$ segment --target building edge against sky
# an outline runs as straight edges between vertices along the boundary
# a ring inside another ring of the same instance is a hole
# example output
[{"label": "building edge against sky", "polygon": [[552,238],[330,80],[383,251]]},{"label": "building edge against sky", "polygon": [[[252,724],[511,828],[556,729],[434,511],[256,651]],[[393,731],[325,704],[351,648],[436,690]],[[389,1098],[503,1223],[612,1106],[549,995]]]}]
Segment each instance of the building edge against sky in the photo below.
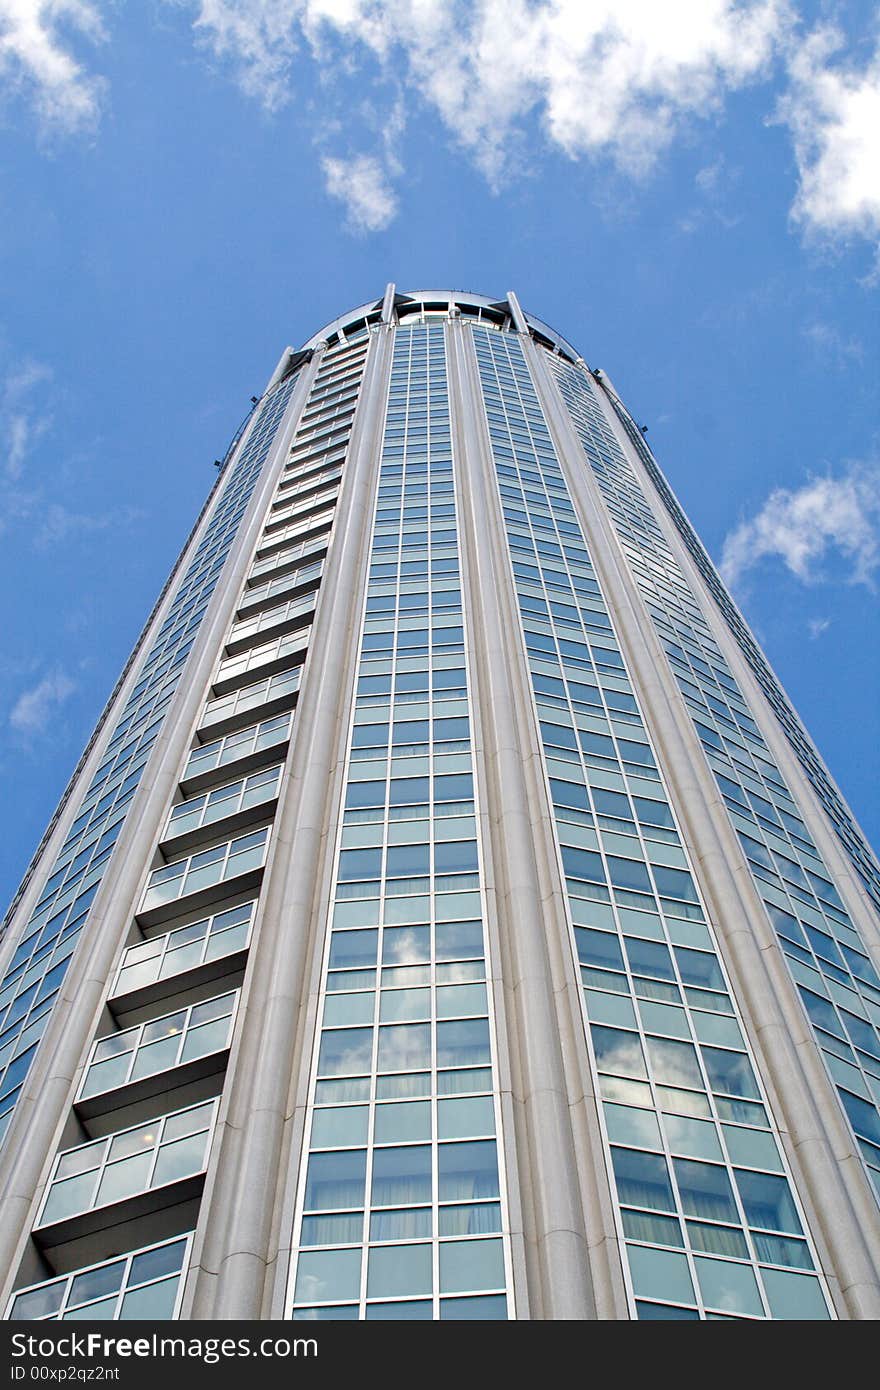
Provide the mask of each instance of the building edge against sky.
[{"label": "building edge against sky", "polygon": [[11,908],[0,952],[0,1259],[8,1318],[874,1318],[880,1315],[880,867],[609,380],[515,298],[389,288],[282,357],[266,391],[228,451],[215,487],[107,707]]}]

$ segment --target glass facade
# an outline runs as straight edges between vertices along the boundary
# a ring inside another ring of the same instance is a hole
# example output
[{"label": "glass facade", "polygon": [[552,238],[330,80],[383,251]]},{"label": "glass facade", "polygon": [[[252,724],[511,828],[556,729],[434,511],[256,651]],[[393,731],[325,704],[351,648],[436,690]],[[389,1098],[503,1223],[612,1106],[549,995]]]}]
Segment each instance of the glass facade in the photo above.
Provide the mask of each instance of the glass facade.
[{"label": "glass facade", "polygon": [[846,909],[786,783],[713,636],[697,598],[664,537],[641,486],[607,422],[589,376],[562,363],[552,363],[555,376],[621,542],[628,563],[652,619],[773,928],[878,1195],[880,1191],[880,978]]},{"label": "glass facade", "polygon": [[[88,1051],[74,1104],[82,1125],[101,1119],[102,1135],[56,1156],[33,1236],[51,1263],[54,1248],[70,1242],[85,1225],[99,1245],[123,1217],[104,1213],[134,1199],[178,1203],[180,1224],[192,1227],[193,1183],[206,1168],[279,792],[295,723],[296,705],[367,348],[366,335],[330,348],[322,357],[263,525],[233,619],[220,649],[203,708],[134,913],[133,939],[124,949],[106,995],[114,1020],[136,1007],[137,1024],[102,1033]],[[67,844],[75,847],[101,807],[112,817],[134,793],[137,777],[120,782],[119,763],[137,751],[139,771],[162,720],[155,698],[149,705],[153,720],[139,738],[128,707],[147,702],[160,674],[164,710],[294,387],[296,372],[271,392],[272,409],[261,414],[161,631]],[[16,1293],[8,1315],[13,1318],[166,1318],[175,1315],[189,1238],[173,1240]],[[154,1110],[166,1094],[183,1095],[194,1085],[212,1097],[132,1126],[126,1121],[134,1104]],[[52,874],[34,917],[59,922],[60,893],[67,885],[63,870]],[[82,892],[97,885],[91,873],[81,881],[78,922],[83,920]],[[71,849],[61,861],[74,867],[83,859]],[[37,1001],[51,1002],[44,984]],[[73,944],[69,924],[61,937]]]},{"label": "glass facade", "polygon": [[506,1252],[506,1205],[498,1142],[499,1110],[484,928],[449,400],[443,326],[400,327],[395,338],[376,501],[346,782],[309,1103],[309,1141],[303,1161],[290,1297],[296,1319],[502,1319],[513,1315]]},{"label": "glass facade", "polygon": [[782,1317],[829,1316],[817,1265],[784,1163],[778,1136],[639,708],[519,338],[475,328],[473,336],[548,780],[594,1068],[636,1316],[647,1318]]},{"label": "glass facade", "polygon": [[293,391],[297,377],[292,376],[265,396],[249,437],[215,503],[212,517],[179,583],[169,613],[142,662],[137,681],[122,710],[108,744],[104,760],[94,775],[67,837],[51,869],[0,987],[0,1138],[6,1130],[22,1086],[108,862],[198,630]]},{"label": "glass facade", "polygon": [[880,866],[850,814],[791,705],[722,583],[715,568],[675,499],[642,436],[617,398],[612,396],[612,404],[711,594],[767,699],[808,779],[817,795],[875,907],[880,908]]},{"label": "glass facade", "polygon": [[[90,916],[104,979],[65,980],[65,1031],[50,1076],[0,1150],[0,1193],[13,1172],[16,1202],[0,1203],[2,1302],[11,1320],[283,1317],[295,1320],[509,1320],[517,1317],[745,1320],[880,1317],[880,1251],[871,1248],[872,1179],[880,1196],[880,980],[857,902],[846,905],[814,816],[826,814],[871,893],[877,866],[619,399],[555,332],[508,299],[390,288],[285,357],[168,584],[167,616],[151,619],[131,661],[132,694],[113,696],[97,733],[108,745],[94,778],[77,773],[65,798],[78,812],[55,863],[33,861],[42,878],[28,922],[19,908],[0,997],[0,1138],[103,876],[120,868],[110,856],[153,747],[150,820],[103,917]],[[717,605],[786,734],[770,747],[728,661]],[[826,1071],[805,1036],[796,1080],[774,1028],[800,996]],[[204,677],[188,704],[189,727],[159,731],[190,656]],[[645,605],[666,656],[663,687],[640,688]],[[200,622],[228,558],[240,576],[215,631]],[[707,818],[737,863],[702,852]],[[240,523],[258,485],[266,508],[245,540]],[[813,1098],[806,1118],[785,1090],[809,1077]],[[752,928],[763,952],[727,952],[734,933]],[[736,871],[745,921],[729,921],[729,869]],[[680,562],[664,506],[699,568]],[[800,763],[825,809],[805,810]],[[848,1157],[839,1098],[865,1164]],[[768,936],[746,870],[777,936]]]}]

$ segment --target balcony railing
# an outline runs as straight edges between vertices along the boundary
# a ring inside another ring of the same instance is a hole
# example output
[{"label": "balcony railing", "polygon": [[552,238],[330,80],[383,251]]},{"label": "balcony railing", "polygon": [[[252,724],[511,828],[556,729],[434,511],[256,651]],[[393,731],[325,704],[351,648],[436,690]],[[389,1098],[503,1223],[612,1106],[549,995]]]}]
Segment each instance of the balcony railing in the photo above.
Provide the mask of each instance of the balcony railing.
[{"label": "balcony railing", "polygon": [[245,590],[241,597],[239,611],[242,614],[248,613],[260,605],[291,594],[303,586],[313,584],[322,576],[324,565],[322,558],[286,572],[279,577],[269,580]]},{"label": "balcony railing", "polygon": [[269,768],[261,769],[177,803],[172,809],[162,837],[163,841],[174,840],[197,831],[205,831],[217,822],[236,816],[240,819],[235,825],[226,828],[240,828],[241,824],[261,818],[261,809],[277,797],[283,766],[279,764]]},{"label": "balcony railing", "polygon": [[[95,1213],[94,1229],[100,1228],[103,1209],[149,1195],[155,1198],[160,1189],[170,1189],[204,1173],[207,1161],[209,1144],[220,1100],[214,1099],[160,1117],[59,1153],[54,1165],[33,1233],[41,1244],[52,1246],[83,1235],[93,1224],[75,1220]],[[113,1225],[123,1219],[117,1211],[113,1218]]]},{"label": "balcony railing", "polygon": [[150,875],[138,915],[149,914],[180,899],[216,886],[261,867],[264,863],[268,844],[269,826],[262,828],[157,868]]},{"label": "balcony railing", "polygon": [[226,647],[229,654],[239,650],[259,634],[282,628],[286,631],[291,631],[311,621],[316,606],[316,594],[313,592],[303,597],[298,597],[271,607],[233,624],[228,635]]},{"label": "balcony railing", "polygon": [[13,1295],[7,1314],[9,1320],[47,1321],[52,1320],[170,1320],[177,1311],[182,1275],[186,1268],[191,1235],[187,1234],[168,1241],[134,1250],[128,1253],[19,1290]]},{"label": "balcony railing", "polygon": [[292,703],[293,697],[299,690],[302,677],[302,666],[296,666],[291,669],[263,679],[207,701],[202,719],[203,727],[235,721],[252,710],[278,702]]},{"label": "balcony railing", "polygon": [[222,962],[248,948],[256,904],[253,900],[131,946],[125,951],[110,993],[110,1002],[163,982],[172,982],[182,975],[214,962]]},{"label": "balcony railing", "polygon": [[290,711],[197,747],[190,752],[181,780],[184,783],[193,781],[206,773],[259,753],[268,748],[274,748],[286,741],[290,733],[292,715]]},{"label": "balcony railing", "polygon": [[233,990],[136,1026],[109,1035],[96,1041],[89,1056],[77,1097],[79,1101],[161,1074],[226,1049],[230,1042],[238,991]]}]

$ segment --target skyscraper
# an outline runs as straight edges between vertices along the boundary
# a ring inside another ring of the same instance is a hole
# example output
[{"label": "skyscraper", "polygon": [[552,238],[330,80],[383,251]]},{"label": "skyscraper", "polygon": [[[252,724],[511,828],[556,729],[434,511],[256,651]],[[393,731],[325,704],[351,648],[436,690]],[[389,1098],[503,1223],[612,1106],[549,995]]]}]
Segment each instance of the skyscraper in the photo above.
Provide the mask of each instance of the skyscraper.
[{"label": "skyscraper", "polygon": [[880,1317],[880,997],[880,867],[608,378],[516,300],[388,287],[383,297],[338,318],[282,360],[223,462],[217,482],[86,749],[5,921],[0,1026],[0,1256],[7,1318],[584,1319]]}]

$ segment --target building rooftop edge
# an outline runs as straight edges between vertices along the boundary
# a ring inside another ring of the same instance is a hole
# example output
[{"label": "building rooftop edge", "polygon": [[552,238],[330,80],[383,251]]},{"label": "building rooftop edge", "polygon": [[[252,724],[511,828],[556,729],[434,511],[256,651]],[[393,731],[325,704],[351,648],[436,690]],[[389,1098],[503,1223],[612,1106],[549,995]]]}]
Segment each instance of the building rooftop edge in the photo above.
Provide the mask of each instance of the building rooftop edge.
[{"label": "building rooftop edge", "polygon": [[[485,318],[496,314],[500,325],[505,317],[512,320],[513,315],[506,296],[494,298],[463,290],[451,289],[420,289],[409,291],[395,291],[396,287],[388,286],[392,292],[390,302],[387,294],[367,301],[330,321],[302,344],[301,351],[313,349],[320,343],[351,332],[364,325],[381,323],[390,303],[399,318],[406,316],[408,306],[436,307],[437,312],[456,307],[467,315],[473,315],[475,311],[486,311]],[[581,355],[569,341],[539,318],[524,312],[524,318],[531,333],[551,348],[576,361]]]}]

